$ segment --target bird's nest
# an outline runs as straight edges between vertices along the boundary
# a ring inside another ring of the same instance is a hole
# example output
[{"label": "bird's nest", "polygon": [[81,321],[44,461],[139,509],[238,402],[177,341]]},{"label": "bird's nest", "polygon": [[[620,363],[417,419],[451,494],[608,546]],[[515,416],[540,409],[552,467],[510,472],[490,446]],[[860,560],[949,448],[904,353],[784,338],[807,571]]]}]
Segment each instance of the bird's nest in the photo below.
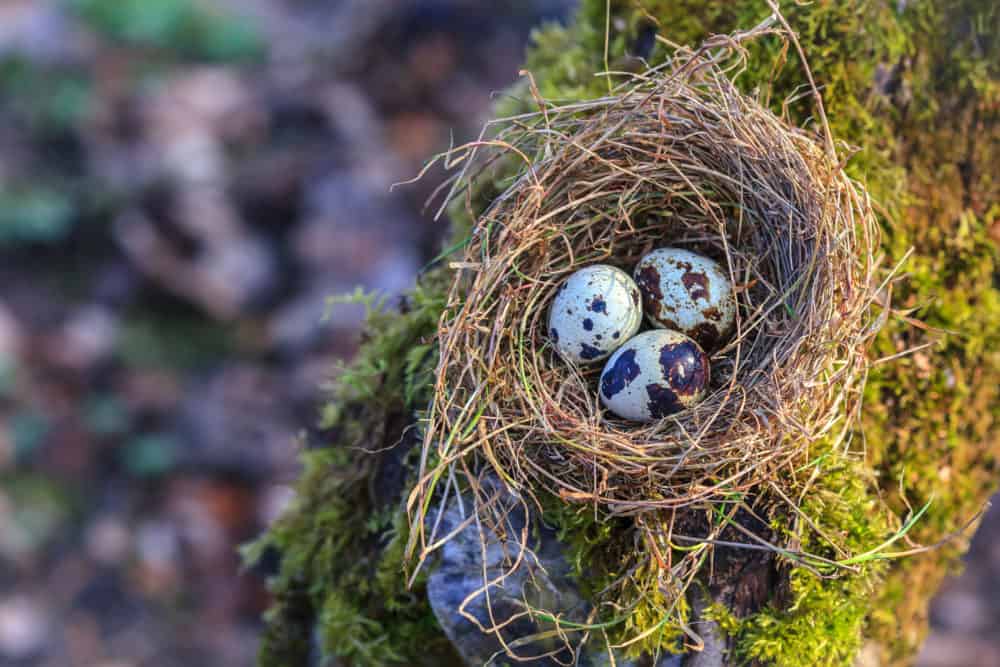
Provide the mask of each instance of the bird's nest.
[{"label": "bird's nest", "polygon": [[[669,65],[643,74],[605,98],[560,106],[535,96],[539,111],[498,122],[498,132],[448,155],[462,166],[452,193],[473,192],[492,176],[490,165],[516,162],[521,168],[476,220],[462,259],[451,263],[456,272],[439,330],[440,355],[432,403],[426,416],[420,477],[410,498],[415,547],[427,554],[440,541],[423,517],[456,478],[472,481],[482,470],[492,471],[520,498],[545,497],[594,506],[601,516],[641,515],[716,501],[769,484],[806,458],[813,442],[846,439],[855,422],[867,369],[866,351],[884,312],[873,307],[879,290],[877,222],[864,189],[845,175],[838,150],[821,113],[813,131],[794,127],[733,84],[741,49],[731,36],[675,57]],[[625,423],[601,407],[596,387],[602,364],[573,366],[558,356],[546,334],[548,308],[562,281],[577,269],[602,262],[629,272],[644,253],[663,246],[687,248],[719,261],[735,286],[739,310],[734,333],[711,355],[711,384],[704,400],[691,408],[649,424]]]}]

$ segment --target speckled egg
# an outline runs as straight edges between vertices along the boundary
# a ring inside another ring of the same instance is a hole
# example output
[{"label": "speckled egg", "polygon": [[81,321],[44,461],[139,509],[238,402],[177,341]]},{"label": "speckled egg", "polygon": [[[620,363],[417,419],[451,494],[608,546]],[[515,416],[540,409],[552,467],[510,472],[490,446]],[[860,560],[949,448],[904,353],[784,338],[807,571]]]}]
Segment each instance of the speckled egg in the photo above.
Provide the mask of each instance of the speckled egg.
[{"label": "speckled egg", "polygon": [[550,308],[548,334],[553,344],[564,357],[574,362],[583,363],[604,359],[639,330],[642,318],[641,297],[637,286],[629,275],[616,267],[605,265],[592,265],[576,271],[560,287]]},{"label": "speckled egg", "polygon": [[642,422],[658,420],[692,406],[703,398],[710,379],[709,359],[697,343],[687,336],[676,331],[660,329],[639,334],[616,351],[607,362],[601,374],[599,390],[602,403],[613,413],[625,419]]},{"label": "speckled egg", "polygon": [[691,337],[708,351],[722,343],[735,321],[736,301],[732,284],[722,266],[714,260],[687,250],[676,248],[661,248],[648,253],[637,264],[634,275],[643,296],[644,311],[648,320],[653,326],[679,331]]}]

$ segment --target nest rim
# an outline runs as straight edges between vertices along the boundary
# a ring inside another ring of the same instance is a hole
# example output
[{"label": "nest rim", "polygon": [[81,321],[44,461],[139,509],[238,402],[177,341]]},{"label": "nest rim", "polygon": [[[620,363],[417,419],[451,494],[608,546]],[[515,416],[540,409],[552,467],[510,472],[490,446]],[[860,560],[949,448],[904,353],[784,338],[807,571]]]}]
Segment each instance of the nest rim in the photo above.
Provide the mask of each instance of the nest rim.
[{"label": "nest rim", "polygon": [[[839,161],[815,134],[789,125],[737,89],[726,70],[693,55],[668,74],[643,81],[619,95],[519,117],[494,140],[482,142],[526,163],[520,174],[477,220],[457,272],[439,332],[441,354],[424,446],[478,452],[513,490],[543,488],[569,501],[597,503],[617,514],[680,506],[757,483],[840,422],[840,439],[850,430],[850,420],[839,420],[845,402],[855,412],[866,367],[864,352],[875,332],[873,308],[878,290],[878,226],[864,188],[846,176]],[[575,367],[554,355],[545,337],[547,308],[562,280],[581,267],[604,262],[628,272],[645,252],[663,245],[693,250],[719,261],[737,289],[738,316],[729,341],[711,354],[713,381],[704,399],[692,408],[650,424],[625,423],[604,411],[595,389],[601,366]],[[664,469],[657,482],[608,493],[609,480],[594,474],[595,463]],[[550,460],[577,456],[578,469],[554,473],[524,451],[556,446],[568,453],[549,451]],[[687,490],[662,483],[704,466],[711,457],[710,472],[684,481]],[[657,224],[643,198],[671,213],[672,221]],[[738,452],[745,465],[733,473],[727,456]],[[454,463],[454,451],[439,450],[440,465]],[[650,448],[666,445],[674,454],[653,456]],[[520,442],[509,435],[531,422]],[[483,397],[512,386],[513,394]],[[499,359],[497,351],[508,351],[509,363]],[[599,190],[614,179],[615,190]],[[786,239],[787,253],[775,254]],[[592,478],[589,488],[578,480]]]}]

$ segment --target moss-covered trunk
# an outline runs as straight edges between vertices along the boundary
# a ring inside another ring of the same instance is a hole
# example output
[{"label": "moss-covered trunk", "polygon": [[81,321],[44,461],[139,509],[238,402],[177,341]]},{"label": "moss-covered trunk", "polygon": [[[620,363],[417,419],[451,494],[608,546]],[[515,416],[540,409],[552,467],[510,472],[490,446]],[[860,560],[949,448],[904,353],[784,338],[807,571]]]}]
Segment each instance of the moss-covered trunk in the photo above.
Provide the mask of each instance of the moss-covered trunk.
[{"label": "moss-covered trunk", "polygon": [[[882,357],[940,339],[924,351],[876,367],[869,380],[862,433],[855,457],[826,471],[813,500],[817,516],[829,515],[826,527],[863,552],[874,526],[893,527],[894,518],[933,499],[929,509],[907,538],[930,545],[958,528],[977,512],[995,486],[1000,408],[1000,288],[996,245],[1000,227],[1000,8],[994,0],[815,0],[809,5],[782,8],[810,58],[836,136],[858,148],[847,169],[865,183],[884,211],[886,265],[900,261],[908,279],[895,287],[894,303],[932,327],[953,332],[945,336],[894,318],[879,338],[876,354]],[[308,452],[296,507],[248,551],[251,558],[272,550],[281,560],[272,584],[276,599],[260,654],[264,665],[303,666],[316,654],[339,655],[353,665],[446,664],[455,660],[425,601],[420,580],[408,591],[402,575],[406,525],[400,506],[406,483],[407,427],[427,400],[435,354],[433,338],[448,276],[440,268],[427,273],[400,313],[374,313],[360,356],[342,377],[325,420],[332,434],[327,447]],[[782,568],[782,592],[746,619],[720,615],[740,657],[781,665],[850,664],[863,638],[870,640],[888,665],[910,660],[925,635],[928,601],[944,576],[955,569],[966,542],[956,538],[933,552],[871,565],[851,580],[823,580]],[[577,21],[568,28],[548,27],[538,32],[527,63],[547,99],[575,99],[606,93],[608,81],[594,72],[638,68],[640,57],[654,63],[667,52],[657,34],[677,43],[696,43],[709,34],[754,26],[769,13],[765,0],[620,0],[607,7],[605,0],[584,0]],[[739,79],[744,88],[768,90],[770,103],[780,113],[784,98],[805,82],[797,58],[776,39],[752,44],[749,70]],[[785,109],[794,121],[804,123],[812,112],[808,97]],[[760,576],[737,567],[731,577]],[[362,456],[357,448],[381,451],[378,455]]]}]

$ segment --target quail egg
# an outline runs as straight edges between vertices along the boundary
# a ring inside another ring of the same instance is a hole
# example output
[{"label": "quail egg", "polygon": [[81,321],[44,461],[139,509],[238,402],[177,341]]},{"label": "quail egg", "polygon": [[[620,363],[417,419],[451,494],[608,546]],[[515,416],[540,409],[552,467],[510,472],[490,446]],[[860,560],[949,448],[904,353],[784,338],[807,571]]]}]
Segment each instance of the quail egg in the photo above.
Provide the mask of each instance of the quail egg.
[{"label": "quail egg", "polygon": [[692,406],[703,398],[710,379],[709,359],[696,342],[684,334],[672,330],[656,329],[637,335],[616,351],[607,362],[600,377],[599,392],[601,401],[611,412],[625,419],[642,422],[653,421],[670,415]]},{"label": "quail egg", "polygon": [[553,301],[549,316],[549,336],[556,349],[567,359],[580,364],[605,358],[637,332],[642,320],[641,296],[638,288],[630,276],[618,268],[607,265],[592,265],[576,271],[560,287]]},{"label": "quail egg", "polygon": [[706,350],[713,349],[721,343],[735,321],[736,301],[733,286],[719,262],[693,252],[678,248],[661,248],[648,253],[637,264],[634,275],[643,296],[644,309],[647,319],[653,326],[682,332],[695,340]]}]

